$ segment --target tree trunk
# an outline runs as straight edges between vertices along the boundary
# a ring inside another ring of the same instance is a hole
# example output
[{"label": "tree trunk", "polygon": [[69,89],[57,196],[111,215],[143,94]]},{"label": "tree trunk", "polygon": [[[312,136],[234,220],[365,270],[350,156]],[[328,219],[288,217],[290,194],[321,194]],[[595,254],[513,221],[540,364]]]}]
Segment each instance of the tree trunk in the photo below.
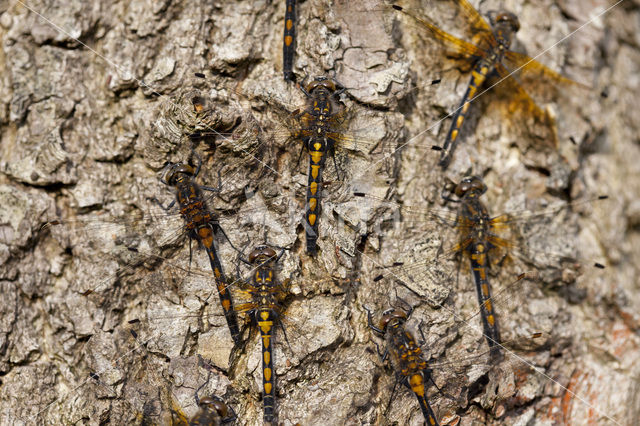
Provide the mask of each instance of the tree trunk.
[{"label": "tree trunk", "polygon": [[[434,366],[428,397],[440,422],[471,424],[634,424],[640,415],[638,261],[640,257],[639,142],[640,9],[637,1],[565,0],[481,2],[482,13],[504,6],[518,15],[521,28],[512,47],[542,62],[590,88],[565,83],[558,92],[532,93],[551,120],[543,125],[529,120],[531,111],[514,109],[506,82],[478,97],[451,166],[442,172],[432,145],[441,145],[451,120],[442,118],[456,108],[468,83],[470,70],[430,38],[424,27],[378,1],[308,0],[297,4],[295,72],[299,81],[306,76],[330,76],[348,89],[341,99],[352,112],[347,149],[326,160],[317,257],[305,255],[303,216],[307,166],[299,141],[288,137],[287,116],[306,102],[302,91],[282,78],[283,1],[194,2],[178,1],[0,2],[1,82],[0,280],[3,297],[0,319],[1,424],[169,423],[178,410],[191,417],[197,410],[194,396],[218,395],[237,413],[237,424],[262,424],[260,333],[243,318],[245,343],[234,350],[204,252],[182,232],[182,221],[175,206],[167,214],[154,199],[167,206],[175,193],[160,181],[167,163],[203,161],[197,183],[220,190],[208,198],[231,242],[245,254],[264,241],[288,249],[279,263],[278,278],[289,283],[282,324],[275,332],[276,411],[278,424],[423,424],[421,408],[407,387],[395,386],[396,377],[375,350],[384,351],[384,340],[367,326],[367,308],[377,324],[385,309],[414,307],[407,326],[422,344],[424,355]],[[533,212],[572,200],[575,205],[517,224],[525,248],[499,258],[490,278],[505,356],[500,364],[488,361],[472,276],[465,258],[441,253],[452,243],[450,227],[432,217],[455,214],[456,205],[442,200],[443,188],[469,174],[481,175],[489,190],[482,197],[492,215],[526,209]],[[466,35],[453,2],[404,2],[455,35]],[[226,275],[247,277],[250,271],[222,235],[217,242]],[[409,270],[393,262],[422,263],[409,283],[393,272]],[[589,267],[593,258],[607,265],[604,270]],[[233,284],[232,293],[241,298],[241,284]],[[604,193],[610,199],[582,203]]]}]

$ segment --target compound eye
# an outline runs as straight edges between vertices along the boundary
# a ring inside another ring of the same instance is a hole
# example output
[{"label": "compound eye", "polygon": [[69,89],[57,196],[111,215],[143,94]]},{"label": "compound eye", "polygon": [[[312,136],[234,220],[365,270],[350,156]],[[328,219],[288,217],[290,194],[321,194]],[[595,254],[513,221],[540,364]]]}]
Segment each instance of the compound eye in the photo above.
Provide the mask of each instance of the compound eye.
[{"label": "compound eye", "polygon": [[393,327],[394,326],[398,325],[407,320],[407,316],[405,312],[398,310],[389,310],[384,312],[382,317],[380,321],[380,329],[386,331],[386,330],[390,323]]},{"label": "compound eye", "polygon": [[227,407],[225,403],[219,400],[214,400],[212,404],[214,406],[213,407],[220,417],[224,419],[228,416],[228,411]]},{"label": "compound eye", "polygon": [[251,252],[249,256],[249,262],[252,263],[262,254],[262,250],[261,247],[258,247]]},{"label": "compound eye", "polygon": [[466,180],[464,180],[458,184],[455,190],[455,193],[458,198],[462,197],[468,192],[470,188],[470,184],[471,183]]}]

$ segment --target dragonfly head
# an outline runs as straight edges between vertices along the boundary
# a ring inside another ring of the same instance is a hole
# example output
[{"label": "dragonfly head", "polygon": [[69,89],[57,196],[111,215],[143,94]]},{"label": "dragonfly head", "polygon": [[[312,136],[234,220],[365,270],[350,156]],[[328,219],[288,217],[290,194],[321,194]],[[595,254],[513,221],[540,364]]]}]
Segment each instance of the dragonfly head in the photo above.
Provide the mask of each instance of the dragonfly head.
[{"label": "dragonfly head", "polygon": [[272,260],[276,259],[277,255],[274,249],[266,245],[262,245],[255,248],[249,255],[249,262],[252,264],[262,264]]},{"label": "dragonfly head", "polygon": [[394,328],[398,328],[402,326],[406,322],[407,318],[407,314],[403,311],[398,309],[391,309],[384,312],[380,321],[380,329],[386,332],[389,327]]},{"label": "dragonfly head", "polygon": [[177,164],[171,164],[167,166],[167,169],[162,178],[162,182],[169,185],[174,186],[185,181],[189,179],[195,175],[195,168],[187,164],[175,163]]},{"label": "dragonfly head", "polygon": [[209,412],[213,412],[217,413],[220,417],[224,419],[228,416],[228,408],[226,404],[221,400],[212,396],[208,396],[200,399],[199,407]]},{"label": "dragonfly head", "polygon": [[494,12],[489,15],[492,26],[496,29],[500,29],[503,31],[507,31],[512,33],[516,33],[520,28],[520,24],[518,19],[516,15],[510,12],[504,11]]},{"label": "dragonfly head", "polygon": [[456,186],[455,193],[458,198],[460,198],[467,194],[471,192],[475,193],[476,195],[480,195],[487,191],[487,187],[484,183],[480,177],[476,176],[464,177],[461,182]]}]

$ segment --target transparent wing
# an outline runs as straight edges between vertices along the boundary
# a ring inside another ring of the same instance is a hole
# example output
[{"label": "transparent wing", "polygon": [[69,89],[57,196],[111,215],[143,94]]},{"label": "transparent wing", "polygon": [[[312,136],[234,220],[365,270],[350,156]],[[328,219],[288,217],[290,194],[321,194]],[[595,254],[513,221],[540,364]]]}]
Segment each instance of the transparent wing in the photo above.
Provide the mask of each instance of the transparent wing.
[{"label": "transparent wing", "polygon": [[[302,138],[311,136],[313,119],[311,100],[299,90],[293,92],[284,88],[277,92],[271,88],[242,86],[233,88],[232,92],[246,108],[252,108],[254,114],[262,124],[261,133],[275,145],[296,155],[301,155],[306,161]],[[390,115],[364,108],[350,102],[345,92],[332,102],[333,108],[326,125],[327,136],[335,142],[336,156],[360,160],[364,159],[380,161],[391,157],[397,148],[396,136],[387,134],[390,120],[395,119]]]},{"label": "transparent wing", "polygon": [[507,51],[504,56],[505,67],[514,72],[523,88],[542,100],[547,100],[551,98],[556,98],[561,92],[576,89],[587,91],[591,89],[590,87],[566,77],[535,60],[526,55],[512,51]]},{"label": "transparent wing", "polygon": [[[440,42],[444,45],[446,49],[458,55],[469,58],[474,57],[483,57],[487,55],[486,48],[495,44],[495,40],[492,36],[490,31],[483,30],[481,23],[484,21],[482,17],[473,15],[469,23],[477,27],[480,31],[473,31],[482,37],[478,40],[485,44],[484,48],[466,41],[454,36],[439,28],[432,20],[421,13],[405,7],[397,5],[392,5],[394,9],[409,17],[429,33],[431,37]],[[466,2],[458,2],[462,5],[468,5]],[[466,13],[468,10],[463,9]],[[474,9],[469,5],[472,10]]]},{"label": "transparent wing", "polygon": [[[386,204],[392,213],[386,218],[412,228],[421,228],[421,224],[427,225],[429,229],[436,230],[424,234],[423,242],[412,249],[404,258],[396,259],[393,264],[379,267],[380,271],[379,278],[389,276],[421,297],[433,300],[434,305],[445,299],[447,294],[446,288],[462,265],[468,268],[469,261],[461,251],[471,243],[471,235],[477,224],[453,212],[437,208],[416,207],[387,200]],[[565,266],[578,269],[603,266],[603,262],[591,260],[581,257],[569,239],[551,231],[553,222],[564,220],[571,224],[571,215],[588,213],[595,203],[604,202],[607,197],[593,197],[566,203],[559,203],[539,209],[523,209],[491,218],[486,233],[487,242],[491,245],[488,254],[494,270],[501,262],[518,259],[526,264],[526,268],[560,269]],[[367,194],[361,193],[359,198],[380,200]],[[556,238],[547,238],[546,242],[541,239],[543,235]],[[573,235],[564,227],[566,234]]]}]

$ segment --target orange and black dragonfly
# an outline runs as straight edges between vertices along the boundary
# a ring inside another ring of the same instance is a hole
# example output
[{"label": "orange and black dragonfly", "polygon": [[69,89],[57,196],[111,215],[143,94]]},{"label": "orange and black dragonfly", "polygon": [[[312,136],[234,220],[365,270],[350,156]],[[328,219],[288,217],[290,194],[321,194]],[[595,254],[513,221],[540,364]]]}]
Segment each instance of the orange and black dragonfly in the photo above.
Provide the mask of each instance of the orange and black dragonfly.
[{"label": "orange and black dragonfly", "polygon": [[[384,364],[391,368],[396,378],[384,415],[386,418],[393,410],[391,405],[398,384],[405,386],[417,399],[426,425],[439,425],[438,418],[432,405],[436,396],[428,396],[428,389],[434,386],[441,395],[451,400],[460,415],[458,408],[466,407],[470,401],[465,401],[468,389],[477,386],[478,371],[487,372],[497,366],[509,365],[522,370],[528,370],[528,355],[544,349],[552,335],[536,331],[501,344],[504,349],[515,356],[506,359],[495,351],[480,351],[475,354],[468,354],[467,328],[474,328],[473,319],[480,311],[461,319],[456,312],[449,316],[447,312],[437,313],[439,317],[450,316],[454,321],[443,335],[425,337],[426,332],[421,325],[409,324],[411,315],[416,307],[396,296],[397,301],[402,302],[407,308],[393,307],[383,312],[378,323],[374,324],[372,311],[366,306],[368,327],[379,337],[383,339],[383,352],[374,340],[378,355]],[[510,283],[508,287],[519,290],[537,279],[535,274],[523,274]],[[496,303],[502,305],[509,302],[511,295],[505,292],[496,296]],[[403,412],[391,416],[401,415],[405,422],[413,415]],[[449,354],[445,356],[438,356],[431,360],[442,348]],[[465,355],[455,357],[449,353],[462,350]],[[476,379],[469,379],[469,372],[473,370],[478,370],[475,375]],[[448,320],[439,319],[437,329],[442,331],[442,323]],[[421,339],[417,338],[416,330],[420,332]],[[532,329],[537,325],[532,323],[528,329]],[[525,374],[536,374],[532,370]],[[442,387],[438,386],[436,382],[440,382]]]},{"label": "orange and black dragonfly", "polygon": [[[334,80],[326,77],[317,77],[304,80],[297,86],[304,99],[301,104],[291,108],[286,104],[272,109],[277,115],[277,124],[273,130],[265,130],[266,134],[278,141],[273,145],[280,145],[284,139],[283,149],[291,150],[294,143],[301,148],[299,160],[303,152],[307,154],[309,159],[305,201],[304,225],[307,253],[314,255],[318,248],[317,240],[321,237],[319,226],[325,189],[330,183],[346,182],[351,183],[356,180],[366,181],[369,185],[386,189],[388,184],[384,176],[385,172],[389,173],[389,165],[395,151],[393,138],[385,139],[387,121],[398,118],[393,114],[385,114],[360,108],[355,103],[346,106],[347,89]],[[238,91],[238,95],[244,98],[252,98],[247,93]],[[334,168],[328,168],[326,163],[330,156],[332,160]],[[325,180],[325,173],[329,170],[333,173]]]},{"label": "orange and black dragonfly", "polygon": [[509,121],[526,123],[533,118],[535,124],[551,130],[546,142],[552,141],[555,147],[557,137],[555,133],[553,120],[548,113],[539,107],[531,97],[529,93],[540,96],[544,93],[556,97],[559,93],[558,89],[566,89],[571,86],[584,87],[552,70],[532,58],[512,50],[511,45],[520,26],[518,18],[512,12],[502,11],[488,13],[489,21],[485,20],[477,10],[466,0],[452,0],[461,11],[468,29],[471,41],[466,41],[454,36],[443,30],[424,14],[399,5],[391,6],[396,10],[412,19],[434,39],[441,43],[453,54],[461,57],[472,65],[471,78],[468,86],[458,107],[452,114],[452,121],[442,147],[433,147],[441,152],[439,165],[445,169],[449,164],[463,128],[463,124],[469,112],[471,103],[480,93],[483,87],[493,87],[494,92],[500,90],[500,99],[494,97],[491,102],[505,101],[504,109],[509,115]]},{"label": "orange and black dragonfly", "polygon": [[262,343],[262,367],[263,377],[262,384],[263,406],[263,419],[266,424],[271,424],[275,417],[275,388],[274,347],[275,329],[280,326],[286,339],[286,333],[282,325],[281,318],[284,309],[283,304],[288,294],[286,284],[281,283],[276,274],[276,264],[284,254],[285,248],[279,254],[272,248],[265,245],[257,246],[249,255],[249,259],[244,261],[252,267],[252,280],[248,282],[239,284],[243,289],[249,300],[238,305],[236,309],[241,312],[245,312],[252,322],[259,330]]},{"label": "orange and black dragonfly", "polygon": [[[566,217],[575,209],[593,207],[596,202],[608,198],[603,196],[559,204],[539,211],[527,210],[494,216],[489,215],[489,211],[480,198],[488,189],[479,176],[469,176],[454,187],[455,197],[443,196],[447,201],[458,203],[456,212],[438,208],[430,209],[389,202],[390,208],[396,211],[395,219],[418,232],[417,237],[431,254],[413,253],[422,261],[414,262],[399,259],[391,266],[383,268],[384,272],[378,278],[386,277],[392,281],[399,282],[421,297],[438,299],[434,304],[445,302],[449,290],[433,291],[429,286],[434,283],[450,281],[452,275],[446,265],[448,260],[462,254],[469,262],[476,290],[485,337],[490,348],[498,352],[501,339],[497,319],[496,303],[491,291],[490,276],[497,265],[510,259],[524,262],[525,271],[559,270],[563,268],[580,269],[588,263],[575,254],[576,247],[569,246],[568,232],[558,237],[564,252],[536,251],[531,244],[542,233],[546,238],[545,244],[553,245],[552,234],[547,227],[551,221]],[[529,242],[523,235],[527,227],[538,229]],[[354,193],[364,201],[372,197],[364,193]],[[605,268],[600,262],[591,262],[596,269]],[[405,229],[404,238],[410,239]],[[414,249],[421,248],[413,244]],[[418,230],[424,228],[423,234]]]},{"label": "orange and black dragonfly", "polygon": [[386,342],[386,351],[380,356],[384,362],[390,353],[392,366],[399,378],[399,382],[411,390],[417,398],[425,420],[428,425],[435,426],[439,424],[427,397],[427,382],[432,381],[431,372],[413,333],[404,327],[406,322],[412,311],[407,312],[397,309],[390,309],[383,313],[378,327],[373,324],[371,311],[368,311],[368,324],[369,328],[383,336]]}]

